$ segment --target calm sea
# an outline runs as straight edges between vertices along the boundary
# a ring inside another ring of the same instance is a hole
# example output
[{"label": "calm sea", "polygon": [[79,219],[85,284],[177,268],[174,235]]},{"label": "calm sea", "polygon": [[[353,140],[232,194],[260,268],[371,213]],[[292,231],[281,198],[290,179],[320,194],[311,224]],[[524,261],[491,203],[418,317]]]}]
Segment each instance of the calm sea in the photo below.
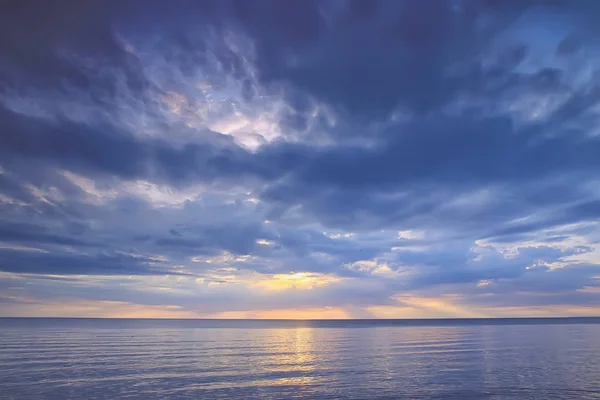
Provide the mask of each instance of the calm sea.
[{"label": "calm sea", "polygon": [[0,319],[0,399],[11,399],[316,399],[600,399],[600,319],[448,320],[408,321],[270,321],[162,320],[38,319]]}]

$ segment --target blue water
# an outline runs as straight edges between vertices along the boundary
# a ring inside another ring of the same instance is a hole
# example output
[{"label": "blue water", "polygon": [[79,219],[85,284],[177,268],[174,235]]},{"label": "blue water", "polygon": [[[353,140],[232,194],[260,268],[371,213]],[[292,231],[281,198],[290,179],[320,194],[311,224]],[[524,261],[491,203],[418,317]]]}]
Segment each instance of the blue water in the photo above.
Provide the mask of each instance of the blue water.
[{"label": "blue water", "polygon": [[600,399],[600,319],[373,321],[206,321],[61,319],[0,319],[0,399],[304,399]]}]

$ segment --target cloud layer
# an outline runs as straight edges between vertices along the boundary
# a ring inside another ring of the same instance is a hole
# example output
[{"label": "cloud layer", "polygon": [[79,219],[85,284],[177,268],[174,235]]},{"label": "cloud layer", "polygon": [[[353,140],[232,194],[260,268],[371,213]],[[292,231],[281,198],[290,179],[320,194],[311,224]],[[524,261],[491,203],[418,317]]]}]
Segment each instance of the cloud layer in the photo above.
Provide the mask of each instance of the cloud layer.
[{"label": "cloud layer", "polygon": [[156,1],[127,1],[104,6],[66,0],[33,7],[22,1],[3,4],[0,13],[0,297],[5,315],[116,315],[114,309],[122,306],[124,315],[254,317],[406,317],[546,315],[594,315],[600,308],[600,181],[599,88],[600,59],[594,2],[439,1],[432,5],[417,1],[212,1],[172,4]]}]

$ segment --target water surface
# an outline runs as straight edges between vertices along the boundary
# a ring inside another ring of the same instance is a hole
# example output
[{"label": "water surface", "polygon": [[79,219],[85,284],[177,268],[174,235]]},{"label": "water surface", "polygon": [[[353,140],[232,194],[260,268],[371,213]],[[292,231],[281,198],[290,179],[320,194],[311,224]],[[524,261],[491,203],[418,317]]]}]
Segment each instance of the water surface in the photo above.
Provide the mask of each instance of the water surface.
[{"label": "water surface", "polygon": [[307,399],[600,399],[600,319],[372,321],[274,321],[39,319],[0,319],[0,399],[271,399],[288,398]]}]

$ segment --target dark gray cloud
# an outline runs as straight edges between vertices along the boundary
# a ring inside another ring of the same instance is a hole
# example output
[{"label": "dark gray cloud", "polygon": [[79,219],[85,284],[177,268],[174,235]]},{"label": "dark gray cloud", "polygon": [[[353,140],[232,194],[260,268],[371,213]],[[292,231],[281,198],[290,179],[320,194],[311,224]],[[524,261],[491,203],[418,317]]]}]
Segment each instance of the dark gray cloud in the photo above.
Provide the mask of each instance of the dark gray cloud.
[{"label": "dark gray cloud", "polygon": [[[507,258],[493,248],[485,249],[484,256],[478,259],[474,255],[467,252],[457,252],[455,248],[450,252],[435,252],[423,255],[411,253],[398,255],[401,261],[407,261],[411,264],[424,265],[413,278],[412,285],[419,287],[429,286],[433,283],[438,284],[454,284],[471,283],[476,284],[482,281],[510,281],[514,286],[513,291],[524,290],[526,286],[537,280],[531,276],[540,276],[540,282],[547,281],[546,277],[572,274],[580,276],[584,275],[588,279],[599,271],[596,267],[582,273],[579,269],[567,269],[546,274],[548,268],[543,264],[553,262],[559,259],[592,250],[577,247],[564,250],[546,246],[516,248],[517,255]],[[582,288],[581,281],[576,285],[578,289]],[[543,287],[538,288],[543,291]]]},{"label": "dark gray cloud", "polygon": [[[369,3],[350,1],[343,4],[332,2],[289,2],[284,4],[268,1],[252,6],[244,2],[235,3],[234,9],[235,15],[252,35],[257,38],[259,69],[264,80],[289,82],[297,89],[338,105],[353,113],[382,114],[401,104],[419,111],[429,110],[446,102],[462,88],[473,83],[464,78],[452,79],[445,75],[445,67],[477,52],[478,46],[490,33],[476,27],[476,18],[490,9],[486,3],[441,1],[433,5],[410,1],[384,1]],[[273,27],[279,27],[277,36],[272,34]]]},{"label": "dark gray cloud", "polygon": [[147,257],[110,252],[94,254],[82,254],[54,251],[49,253],[37,251],[26,251],[8,249],[0,251],[2,255],[0,265],[2,271],[19,273],[79,275],[85,274],[100,275],[136,275],[179,274],[175,271],[171,271],[161,262]]},{"label": "dark gray cloud", "polygon": [[84,241],[70,237],[57,235],[56,233],[50,233],[46,227],[33,224],[23,223],[5,223],[0,229],[0,240],[6,242],[30,243],[37,244],[53,244],[73,246],[85,246],[89,244]]}]

